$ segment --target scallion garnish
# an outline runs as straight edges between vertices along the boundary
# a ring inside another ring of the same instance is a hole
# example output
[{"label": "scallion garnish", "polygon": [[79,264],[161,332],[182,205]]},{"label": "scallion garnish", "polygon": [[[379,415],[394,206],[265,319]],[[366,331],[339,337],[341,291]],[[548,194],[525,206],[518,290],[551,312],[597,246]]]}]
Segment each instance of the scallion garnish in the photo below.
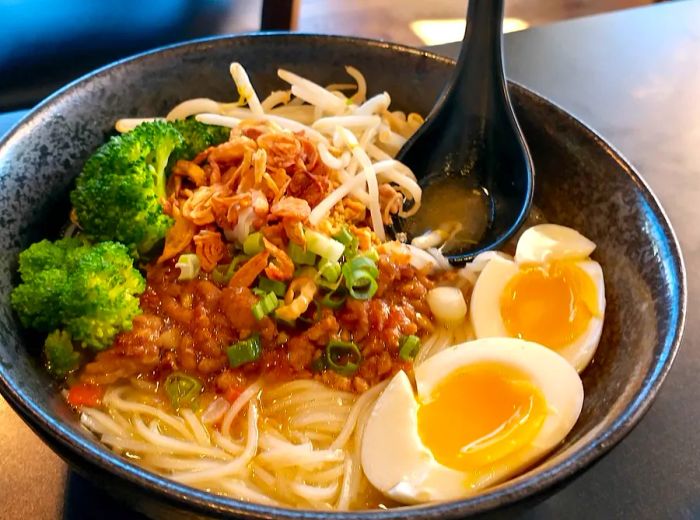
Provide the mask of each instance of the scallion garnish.
[{"label": "scallion garnish", "polygon": [[420,347],[420,340],[417,336],[413,335],[406,336],[402,336],[399,343],[399,356],[402,360],[406,361],[410,361],[414,359]]},{"label": "scallion garnish", "polygon": [[287,251],[289,256],[294,264],[298,266],[301,265],[314,265],[316,261],[316,254],[310,251],[306,250],[294,242],[290,242]]},{"label": "scallion garnish", "polygon": [[328,343],[325,352],[325,359],[329,368],[343,376],[350,376],[357,371],[362,360],[362,355],[357,345],[353,342],[349,342],[333,340]]},{"label": "scallion garnish", "polygon": [[344,264],[342,268],[342,273],[345,280],[345,285],[351,297],[360,300],[368,300],[376,293],[378,286],[376,279],[379,273],[376,264],[371,259],[361,256],[357,256]]},{"label": "scallion garnish", "polygon": [[377,262],[378,262],[380,256],[376,248],[372,248],[362,254],[362,256],[372,260],[372,261]]},{"label": "scallion garnish", "polygon": [[164,385],[165,390],[172,403],[173,407],[177,410],[185,406],[192,406],[202,390],[202,383],[196,378],[180,372],[173,372],[166,379]]},{"label": "scallion garnish", "polygon": [[337,309],[341,307],[344,303],[347,297],[347,294],[344,289],[337,289],[339,290],[332,291],[328,293],[321,299],[320,304],[323,306],[333,309]]},{"label": "scallion garnish", "polygon": [[344,245],[344,256],[348,259],[354,257],[357,253],[359,244],[359,240],[347,227],[343,227],[333,238],[340,242]]},{"label": "scallion garnish", "polygon": [[357,256],[353,258],[345,264],[349,264],[353,270],[363,269],[368,271],[374,278],[377,278],[379,274],[379,270],[378,269],[375,261],[367,256],[361,255],[363,256]]},{"label": "scallion garnish", "polygon": [[352,242],[356,237],[351,233],[347,227],[343,227],[337,234],[332,237],[346,246]]},{"label": "scallion garnish", "polygon": [[326,359],[324,355],[321,356],[312,361],[311,366],[311,370],[316,373],[318,373],[324,371],[328,366]]},{"label": "scallion garnish", "polygon": [[246,255],[239,255],[234,258],[230,264],[222,264],[215,267],[211,274],[211,279],[215,282],[224,285],[228,283],[239,265],[250,258]]},{"label": "scallion garnish", "polygon": [[325,283],[330,284],[335,284],[338,280],[341,274],[341,266],[339,262],[333,262],[328,260],[324,258],[321,258],[318,263],[318,274],[317,278],[322,279]]},{"label": "scallion garnish", "polygon": [[235,368],[247,363],[257,360],[261,354],[261,344],[259,334],[254,334],[246,339],[238,342],[228,347],[227,354],[230,366]]},{"label": "scallion garnish", "polygon": [[257,320],[261,320],[265,316],[269,314],[273,311],[279,306],[279,302],[277,297],[274,292],[267,292],[258,302],[253,305],[251,309],[254,316]]},{"label": "scallion garnish", "polygon": [[274,280],[264,277],[260,277],[258,285],[258,288],[266,293],[270,292],[274,293],[277,297],[284,297],[286,293],[287,289],[286,285],[282,282]]},{"label": "scallion garnish", "polygon": [[200,270],[200,260],[196,254],[187,253],[180,255],[175,267],[181,270],[178,279],[183,281],[192,280],[197,276]]},{"label": "scallion garnish", "polygon": [[306,228],[305,234],[307,251],[314,253],[330,261],[338,261],[342,256],[346,247],[340,242],[315,231]]},{"label": "scallion garnish", "polygon": [[261,232],[256,232],[251,234],[246,237],[243,243],[243,250],[246,255],[252,256],[257,254],[263,251],[265,247],[263,240],[263,236]]}]

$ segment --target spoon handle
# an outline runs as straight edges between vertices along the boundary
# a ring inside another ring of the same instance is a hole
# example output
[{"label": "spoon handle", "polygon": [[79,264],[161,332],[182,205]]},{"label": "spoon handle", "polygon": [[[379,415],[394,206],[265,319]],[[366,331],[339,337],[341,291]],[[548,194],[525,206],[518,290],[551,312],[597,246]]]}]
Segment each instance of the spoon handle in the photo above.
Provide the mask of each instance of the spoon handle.
[{"label": "spoon handle", "polygon": [[505,100],[507,95],[504,76],[502,46],[502,25],[504,6],[504,0],[469,0],[466,29],[456,69],[456,74],[452,88],[446,97],[459,97],[458,107],[465,111],[465,116],[491,113],[492,103],[500,97]]}]

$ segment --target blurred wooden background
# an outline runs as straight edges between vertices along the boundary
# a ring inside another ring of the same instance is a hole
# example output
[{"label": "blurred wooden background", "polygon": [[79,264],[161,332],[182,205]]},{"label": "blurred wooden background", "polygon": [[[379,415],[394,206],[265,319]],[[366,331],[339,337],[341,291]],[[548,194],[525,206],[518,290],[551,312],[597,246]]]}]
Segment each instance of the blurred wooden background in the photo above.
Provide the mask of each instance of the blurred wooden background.
[{"label": "blurred wooden background", "polygon": [[[297,0],[299,7],[297,29],[306,32],[313,32],[346,34],[386,39],[412,45],[425,44],[411,28],[411,23],[420,20],[429,20],[458,19],[465,15],[466,0]],[[529,26],[539,25],[575,17],[650,4],[653,0],[506,0],[506,17],[522,21]]]}]

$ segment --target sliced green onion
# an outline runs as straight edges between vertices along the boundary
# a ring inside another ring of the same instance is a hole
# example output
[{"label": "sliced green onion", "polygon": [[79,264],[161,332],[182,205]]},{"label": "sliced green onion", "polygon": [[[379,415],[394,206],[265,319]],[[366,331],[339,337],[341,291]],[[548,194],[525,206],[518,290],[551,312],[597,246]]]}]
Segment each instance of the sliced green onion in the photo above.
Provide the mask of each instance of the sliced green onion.
[{"label": "sliced green onion", "polygon": [[346,286],[351,297],[358,300],[367,300],[371,299],[378,289],[378,285],[375,279],[371,274],[364,270],[361,270],[353,272],[352,276],[345,276]]},{"label": "sliced green onion", "polygon": [[180,256],[175,266],[176,268],[180,269],[180,275],[178,276],[178,280],[192,280],[199,274],[200,268],[200,260],[196,254],[187,253]]},{"label": "sliced green onion", "polygon": [[344,254],[346,258],[350,258],[354,257],[357,253],[359,244],[359,240],[357,236],[352,233],[347,227],[343,227],[333,238],[341,243],[345,246],[344,250]]},{"label": "sliced green onion", "polygon": [[350,376],[357,371],[362,360],[362,355],[356,343],[333,340],[328,343],[325,352],[326,362],[329,368],[343,376]]},{"label": "sliced green onion", "polygon": [[349,245],[352,241],[356,239],[355,235],[353,235],[347,227],[343,227],[337,234],[333,236],[334,239],[340,242],[345,246]]},{"label": "sliced green onion", "polygon": [[289,256],[295,265],[314,265],[316,261],[316,256],[313,252],[306,250],[294,242],[290,242],[287,251]]},{"label": "sliced green onion", "polygon": [[254,361],[260,357],[262,349],[259,334],[255,334],[244,340],[240,341],[228,347],[227,354],[230,366],[234,368],[238,367],[246,363]]},{"label": "sliced green onion", "polygon": [[258,285],[259,289],[265,292],[270,292],[274,293],[277,297],[284,297],[286,293],[287,289],[286,285],[282,282],[269,279],[265,277],[260,277]]},{"label": "sliced green onion", "polygon": [[365,300],[369,299],[376,293],[378,286],[376,279],[379,273],[378,269],[374,261],[369,258],[362,256],[358,256],[346,262],[342,268],[342,273],[345,280],[345,285],[352,298],[360,300]]},{"label": "sliced green onion", "polygon": [[259,297],[264,297],[267,293],[268,292],[258,288],[253,288],[251,291],[253,294]]},{"label": "sliced green onion", "polygon": [[350,261],[346,262],[346,265],[350,264],[350,269],[355,270],[365,270],[369,272],[374,278],[377,278],[379,274],[379,270],[378,269],[375,261],[368,257],[363,255],[352,258]]},{"label": "sliced green onion", "polygon": [[336,290],[328,293],[321,299],[320,304],[323,306],[333,309],[338,309],[344,304],[347,297],[347,293],[343,290]]},{"label": "sliced green onion", "polygon": [[323,372],[328,366],[325,356],[321,356],[312,361],[311,366],[311,370],[316,373]]},{"label": "sliced green onion", "polygon": [[308,229],[305,232],[307,250],[312,252],[330,261],[338,261],[344,253],[345,246],[340,242],[315,231]]},{"label": "sliced green onion", "polygon": [[380,256],[376,248],[371,248],[370,250],[362,254],[363,257],[370,259],[376,262],[378,261]]},{"label": "sliced green onion", "polygon": [[215,282],[224,285],[228,283],[239,265],[250,258],[246,255],[239,255],[234,258],[230,264],[222,264],[215,267],[211,274],[211,279]]},{"label": "sliced green onion", "polygon": [[176,410],[186,406],[193,406],[202,389],[202,383],[196,378],[181,372],[174,372],[167,377],[164,384],[165,391],[170,399],[173,406]]},{"label": "sliced green onion", "polygon": [[317,266],[318,270],[318,274],[317,278],[322,279],[329,284],[333,284],[337,282],[341,274],[341,266],[339,262],[333,262],[328,260],[324,258],[321,258]]},{"label": "sliced green onion", "polygon": [[402,360],[406,361],[410,361],[414,359],[420,347],[420,340],[417,336],[413,335],[406,336],[402,336],[399,343],[399,356]]},{"label": "sliced green onion", "polygon": [[275,293],[273,292],[269,292],[258,301],[258,302],[253,305],[251,309],[254,316],[258,321],[273,311],[279,306],[279,302]]},{"label": "sliced green onion", "polygon": [[252,256],[257,254],[263,251],[265,247],[263,240],[263,236],[261,232],[256,232],[251,234],[246,237],[243,243],[243,250],[246,255]]}]

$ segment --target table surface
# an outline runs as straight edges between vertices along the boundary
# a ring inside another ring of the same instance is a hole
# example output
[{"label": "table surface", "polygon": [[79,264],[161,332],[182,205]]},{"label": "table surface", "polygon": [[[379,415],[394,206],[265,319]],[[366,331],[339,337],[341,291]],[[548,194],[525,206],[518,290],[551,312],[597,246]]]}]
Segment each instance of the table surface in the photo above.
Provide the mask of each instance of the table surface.
[{"label": "table surface", "polygon": [[[649,183],[664,206],[680,239],[688,272],[689,293],[687,326],[679,355],[653,407],[636,429],[606,457],[551,497],[535,505],[521,506],[510,512],[491,514],[487,518],[559,519],[598,518],[700,518],[700,468],[696,456],[700,448],[700,405],[696,397],[700,392],[700,322],[696,310],[700,301],[700,224],[700,102],[700,0],[685,0],[565,22],[506,35],[505,52],[509,77],[550,98],[588,123],[625,155]],[[0,519],[9,520],[24,518],[140,518],[138,514],[128,511],[73,472],[30,431],[0,397]],[[24,113],[0,114],[0,135]],[[436,51],[455,56],[459,47],[451,45],[437,47]]]}]

